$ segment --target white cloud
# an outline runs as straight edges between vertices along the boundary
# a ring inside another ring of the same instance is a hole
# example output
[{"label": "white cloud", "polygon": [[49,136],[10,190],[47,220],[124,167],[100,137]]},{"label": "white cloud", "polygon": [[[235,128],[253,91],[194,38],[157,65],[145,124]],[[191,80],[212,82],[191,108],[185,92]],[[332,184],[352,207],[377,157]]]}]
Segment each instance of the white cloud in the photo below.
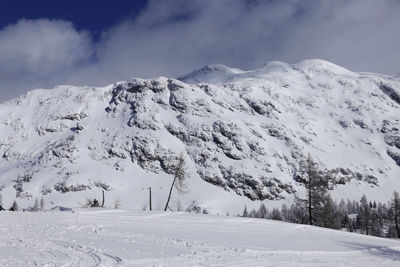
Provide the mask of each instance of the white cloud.
[{"label": "white cloud", "polygon": [[60,83],[67,83],[100,85],[131,77],[176,76],[206,64],[219,63],[246,69],[255,68],[271,60],[294,62],[307,58],[322,58],[357,71],[371,71],[392,74],[400,71],[400,55],[397,50],[400,39],[400,33],[397,28],[400,23],[400,0],[339,0],[335,1],[325,0],[271,0],[267,1],[251,0],[234,1],[226,0],[180,0],[158,1],[152,0],[144,11],[135,20],[126,20],[103,33],[101,39],[96,43],[92,42],[88,33],[77,31],[70,22],[51,20],[24,20],[0,30],[0,99],[13,95],[7,88],[26,90],[35,87],[50,87]]},{"label": "white cloud", "polygon": [[21,20],[3,29],[0,33],[0,62],[4,62],[0,66],[0,70],[7,73],[20,72],[34,72],[39,70],[43,76],[48,75],[56,71],[68,69],[77,65],[87,62],[92,49],[90,39],[86,32],[77,32],[70,22],[40,19],[38,20]]},{"label": "white cloud", "polygon": [[65,76],[75,72],[83,65],[87,64],[93,51],[93,46],[90,38],[87,32],[79,32],[74,29],[72,23],[63,21],[42,19],[36,20],[27,20],[23,19],[14,24],[8,26],[0,31],[0,86],[1,92],[0,99],[31,89],[35,86],[45,86],[56,82],[59,78],[61,82]]}]

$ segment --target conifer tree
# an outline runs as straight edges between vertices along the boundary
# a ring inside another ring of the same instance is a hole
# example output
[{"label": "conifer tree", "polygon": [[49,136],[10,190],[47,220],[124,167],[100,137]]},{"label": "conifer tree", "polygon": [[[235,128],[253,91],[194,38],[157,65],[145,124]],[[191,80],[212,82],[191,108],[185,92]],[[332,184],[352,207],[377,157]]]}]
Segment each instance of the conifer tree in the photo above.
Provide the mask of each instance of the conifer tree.
[{"label": "conifer tree", "polygon": [[[380,218],[376,208],[372,208],[371,210],[370,229],[369,233],[374,236],[379,236],[380,238],[383,234],[382,233],[383,226],[381,218]],[[374,206],[375,205],[371,206],[374,207]]]},{"label": "conifer tree", "polygon": [[284,202],[281,207],[281,212],[282,218],[284,221],[288,221],[290,216],[289,214],[290,214],[289,210],[286,204]]},{"label": "conifer tree", "polygon": [[393,194],[393,198],[390,203],[390,216],[393,220],[395,222],[395,226],[397,234],[397,237],[400,238],[400,231],[399,227],[400,221],[400,198],[398,192],[394,191]]},{"label": "conifer tree", "polygon": [[268,216],[268,211],[264,203],[263,202],[260,206],[258,213],[258,216],[256,217],[266,219]]},{"label": "conifer tree", "polygon": [[273,208],[272,213],[271,211],[270,219],[275,220],[282,220],[281,212],[276,208]]},{"label": "conifer tree", "polygon": [[332,228],[334,229],[339,228],[336,218],[337,218],[335,210],[335,204],[329,195],[324,201],[321,211],[318,225],[327,228]]},{"label": "conifer tree", "polygon": [[302,181],[305,185],[307,192],[307,196],[303,199],[296,197],[296,201],[298,204],[306,206],[308,215],[308,221],[310,225],[318,224],[317,221],[319,219],[325,200],[326,202],[328,187],[328,180],[326,175],[324,175],[317,169],[316,164],[309,153],[306,163],[306,179]]},{"label": "conifer tree", "polygon": [[33,211],[35,211],[35,212],[39,211],[39,202],[37,198],[36,197],[35,202],[33,207]]},{"label": "conifer tree", "polygon": [[371,222],[371,211],[370,206],[367,199],[365,195],[363,195],[360,201],[359,221],[361,227],[366,234],[369,235],[369,230]]},{"label": "conifer tree", "polygon": [[258,216],[258,215],[257,211],[253,208],[250,213],[249,216],[249,217],[253,218],[257,218]]},{"label": "conifer tree", "polygon": [[243,217],[249,217],[249,213],[248,212],[247,207],[245,204],[244,210],[242,216]]},{"label": "conifer tree", "polygon": [[337,211],[339,219],[340,219],[340,228],[345,228],[348,224],[348,212],[346,208],[346,204],[344,200],[342,198],[339,204]]},{"label": "conifer tree", "polygon": [[40,210],[43,211],[44,211],[45,205],[44,198],[42,197],[40,201]]}]

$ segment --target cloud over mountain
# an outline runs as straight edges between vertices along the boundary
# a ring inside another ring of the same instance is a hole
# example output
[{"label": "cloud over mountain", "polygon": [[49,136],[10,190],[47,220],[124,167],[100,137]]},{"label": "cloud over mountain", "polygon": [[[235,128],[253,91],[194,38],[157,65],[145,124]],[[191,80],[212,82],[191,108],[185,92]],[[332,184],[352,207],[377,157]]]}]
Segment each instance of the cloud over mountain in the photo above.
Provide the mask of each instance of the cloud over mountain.
[{"label": "cloud over mountain", "polygon": [[307,1],[193,1],[171,0],[169,1],[149,1],[147,8],[137,17],[133,19],[128,18],[104,31],[98,41],[93,39],[89,32],[77,30],[71,22],[45,19],[35,20],[21,20],[0,30],[0,100],[8,98],[35,87],[51,87],[59,83],[86,84],[100,85],[132,77],[178,76],[194,68],[211,63],[220,63],[244,69],[256,68],[271,60],[294,62],[307,58],[323,58],[358,71],[371,71],[391,74],[399,72],[400,60],[397,51],[397,45],[400,41],[400,35],[396,27],[400,24],[400,2],[392,0],[375,1],[371,0]]}]

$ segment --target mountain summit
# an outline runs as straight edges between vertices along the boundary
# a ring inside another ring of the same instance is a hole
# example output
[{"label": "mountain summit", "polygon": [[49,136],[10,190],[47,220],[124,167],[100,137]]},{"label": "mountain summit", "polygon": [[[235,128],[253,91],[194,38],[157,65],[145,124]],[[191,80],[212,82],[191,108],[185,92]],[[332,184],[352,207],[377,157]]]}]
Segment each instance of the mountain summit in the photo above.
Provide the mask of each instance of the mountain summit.
[{"label": "mountain summit", "polygon": [[171,206],[195,207],[200,206],[214,212],[238,211],[257,200],[278,200],[292,197],[295,192],[301,195],[303,186],[297,182],[303,171],[302,166],[309,153],[318,162],[320,168],[335,171],[334,196],[357,199],[364,193],[372,194],[371,199],[386,200],[391,192],[400,185],[400,79],[393,76],[353,72],[324,60],[307,60],[296,64],[272,62],[256,70],[245,71],[221,65],[209,65],[176,79],[162,77],[155,79],[133,79],[100,88],[90,87],[60,86],[50,90],[34,90],[18,98],[0,104],[0,187],[4,202],[11,203],[16,197],[27,205],[36,197],[44,196],[46,200],[59,205],[77,205],[105,190],[107,205],[118,200],[124,207],[147,208],[147,187],[153,187],[153,208],[162,207],[165,202],[178,155],[182,152],[187,158],[187,170],[190,174],[187,194],[174,194]]}]

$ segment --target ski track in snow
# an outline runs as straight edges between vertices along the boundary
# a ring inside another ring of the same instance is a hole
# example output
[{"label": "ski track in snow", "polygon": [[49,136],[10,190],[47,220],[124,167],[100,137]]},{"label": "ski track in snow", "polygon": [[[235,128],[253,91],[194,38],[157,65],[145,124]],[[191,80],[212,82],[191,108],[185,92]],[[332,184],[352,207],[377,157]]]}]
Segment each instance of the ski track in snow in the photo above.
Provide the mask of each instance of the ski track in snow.
[{"label": "ski track in snow", "polygon": [[73,212],[40,212],[36,213],[8,212],[0,212],[0,266],[7,266],[398,266],[400,262],[400,241],[391,240],[320,228],[267,220],[179,213],[169,213],[111,210],[90,210],[78,209]]}]

